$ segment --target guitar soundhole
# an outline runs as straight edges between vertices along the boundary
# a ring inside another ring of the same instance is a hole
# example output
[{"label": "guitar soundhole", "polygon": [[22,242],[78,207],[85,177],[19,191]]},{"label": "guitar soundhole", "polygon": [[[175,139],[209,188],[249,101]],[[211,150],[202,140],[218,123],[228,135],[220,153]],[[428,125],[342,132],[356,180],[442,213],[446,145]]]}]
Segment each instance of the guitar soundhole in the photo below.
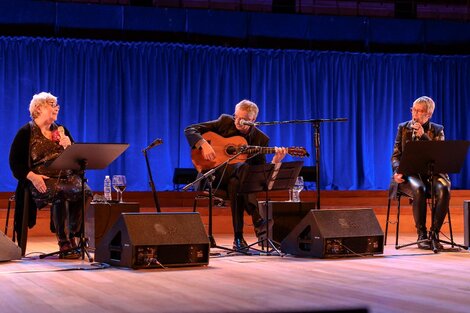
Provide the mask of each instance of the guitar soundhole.
[{"label": "guitar soundhole", "polygon": [[233,155],[237,153],[237,148],[234,146],[227,146],[225,150],[228,155]]}]

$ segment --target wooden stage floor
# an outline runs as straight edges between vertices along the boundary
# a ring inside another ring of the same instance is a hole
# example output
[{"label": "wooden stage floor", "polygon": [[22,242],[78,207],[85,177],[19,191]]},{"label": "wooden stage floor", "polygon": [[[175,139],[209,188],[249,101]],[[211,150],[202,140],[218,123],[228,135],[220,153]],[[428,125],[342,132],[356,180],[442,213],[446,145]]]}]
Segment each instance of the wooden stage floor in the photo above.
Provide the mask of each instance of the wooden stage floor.
[{"label": "wooden stage floor", "polygon": [[[437,254],[412,247],[396,250],[393,245],[387,245],[383,255],[329,259],[268,256],[220,255],[211,256],[208,266],[161,269],[148,269],[134,270],[126,268],[110,267],[102,269],[84,260],[60,260],[56,258],[38,259],[38,253],[54,251],[57,247],[54,236],[32,236],[28,243],[28,257],[21,260],[0,263],[0,312],[81,312],[299,312],[348,311],[355,308],[363,308],[375,313],[388,312],[468,312],[470,307],[470,256],[467,250],[444,252]],[[217,234],[215,239],[219,245],[231,246],[231,234]],[[415,235],[401,235],[401,242],[414,241]],[[456,234],[456,242],[462,242],[463,234]],[[394,236],[389,235],[389,243],[393,242]],[[252,242],[256,238],[248,237]]]}]

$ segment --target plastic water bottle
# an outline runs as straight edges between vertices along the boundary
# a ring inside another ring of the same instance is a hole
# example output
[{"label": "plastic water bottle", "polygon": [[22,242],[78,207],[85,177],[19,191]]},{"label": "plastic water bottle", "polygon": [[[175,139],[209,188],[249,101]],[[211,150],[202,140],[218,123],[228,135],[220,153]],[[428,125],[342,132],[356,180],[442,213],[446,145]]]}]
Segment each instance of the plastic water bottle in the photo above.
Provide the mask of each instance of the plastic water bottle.
[{"label": "plastic water bottle", "polygon": [[298,176],[293,189],[292,194],[292,201],[295,202],[301,202],[300,196],[300,192],[303,190],[304,186],[304,181],[302,176]]},{"label": "plastic water bottle", "polygon": [[104,181],[104,196],[107,201],[111,201],[112,200],[111,187],[111,180],[109,175],[106,175]]}]

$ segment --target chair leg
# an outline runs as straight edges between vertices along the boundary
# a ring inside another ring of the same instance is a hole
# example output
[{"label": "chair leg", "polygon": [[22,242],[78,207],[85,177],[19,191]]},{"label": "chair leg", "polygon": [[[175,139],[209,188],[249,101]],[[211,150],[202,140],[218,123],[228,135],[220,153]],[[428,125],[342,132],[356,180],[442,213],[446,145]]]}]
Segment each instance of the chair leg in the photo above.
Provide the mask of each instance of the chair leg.
[{"label": "chair leg", "polygon": [[26,251],[27,239],[28,235],[28,231],[29,209],[29,205],[30,197],[28,192],[24,192],[24,204],[22,217],[21,226],[21,230],[20,228],[21,235],[18,234],[18,244],[22,251],[22,256],[24,256]]},{"label": "chair leg", "polygon": [[454,248],[453,232],[452,227],[450,211],[450,209],[449,207],[447,213],[449,228],[450,236],[450,240],[452,244],[451,245],[452,248]]},{"label": "chair leg", "polygon": [[388,229],[390,221],[389,217],[390,217],[391,199],[389,196],[388,202],[386,218],[385,233],[384,245],[388,244],[387,243]]},{"label": "chair leg", "polygon": [[197,198],[195,198],[193,202],[193,212],[196,212],[197,202]]},{"label": "chair leg", "polygon": [[9,220],[11,209],[11,204],[13,200],[12,198],[14,197],[10,197],[8,201],[7,212],[5,226],[5,232],[4,230],[5,235],[7,235],[8,229]]},{"label": "chair leg", "polygon": [[398,246],[399,230],[400,217],[401,205],[401,196],[398,196],[397,199],[398,203],[397,208],[397,215],[396,234],[395,247],[397,247]]}]

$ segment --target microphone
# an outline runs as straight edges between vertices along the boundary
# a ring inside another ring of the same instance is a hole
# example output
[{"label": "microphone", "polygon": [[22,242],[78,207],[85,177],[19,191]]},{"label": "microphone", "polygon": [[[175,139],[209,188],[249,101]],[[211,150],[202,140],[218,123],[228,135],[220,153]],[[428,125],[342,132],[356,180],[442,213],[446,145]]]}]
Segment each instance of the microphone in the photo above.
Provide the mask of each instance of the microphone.
[{"label": "microphone", "polygon": [[149,145],[144,149],[143,148],[143,152],[148,150],[163,143],[163,140],[159,138],[156,139]]},{"label": "microphone", "polygon": [[65,136],[65,132],[63,127],[62,126],[58,126],[55,130],[52,131],[51,137],[52,141],[54,141],[58,143],[62,137],[63,138]]},{"label": "microphone", "polygon": [[412,122],[412,141],[416,141],[417,138],[416,129],[413,127],[415,123],[414,119]]},{"label": "microphone", "polygon": [[256,126],[256,123],[242,119],[241,119],[239,123],[239,124],[243,126],[243,125],[252,126]]},{"label": "microphone", "polygon": [[60,135],[60,136],[62,139],[65,135],[64,127],[62,126],[58,126],[57,130]]}]

